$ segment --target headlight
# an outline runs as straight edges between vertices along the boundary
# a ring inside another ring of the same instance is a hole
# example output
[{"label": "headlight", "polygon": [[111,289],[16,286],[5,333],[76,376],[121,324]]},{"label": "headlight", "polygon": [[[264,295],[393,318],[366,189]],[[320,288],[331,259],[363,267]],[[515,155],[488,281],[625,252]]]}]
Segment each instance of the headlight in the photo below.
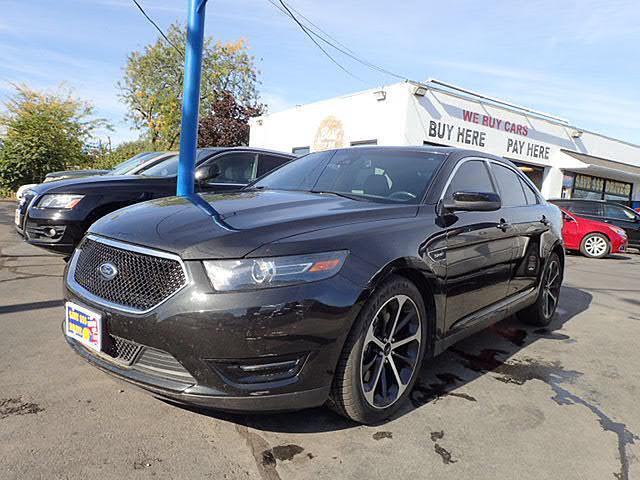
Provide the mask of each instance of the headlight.
[{"label": "headlight", "polygon": [[613,231],[617,233],[619,235],[626,237],[626,232],[624,229],[616,227],[611,227]]},{"label": "headlight", "polygon": [[343,265],[348,253],[347,251],[339,251],[314,254],[253,259],[227,260],[215,260],[203,262],[208,276],[215,290],[220,291],[249,290],[282,286],[316,281],[330,278],[339,272]]},{"label": "headlight", "polygon": [[80,202],[84,195],[60,194],[48,194],[43,196],[41,200],[37,203],[39,208],[62,209],[72,209]]}]

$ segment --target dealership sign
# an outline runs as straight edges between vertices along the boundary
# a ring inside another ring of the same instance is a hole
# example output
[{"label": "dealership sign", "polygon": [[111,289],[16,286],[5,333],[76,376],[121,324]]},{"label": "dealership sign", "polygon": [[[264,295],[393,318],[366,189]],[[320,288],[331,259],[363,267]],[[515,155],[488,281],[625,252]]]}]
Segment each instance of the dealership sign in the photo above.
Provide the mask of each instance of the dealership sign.
[{"label": "dealership sign", "polygon": [[418,100],[422,108],[420,114],[425,126],[424,131],[431,142],[482,150],[494,154],[525,160],[531,160],[537,163],[548,163],[554,149],[567,141],[566,133],[558,126],[553,131],[541,132],[536,130],[530,120],[525,116],[516,114],[512,115],[508,112],[493,114],[485,104],[480,107],[486,112],[478,112],[477,103],[472,104],[463,100],[447,96],[447,103],[434,96],[426,96]]}]

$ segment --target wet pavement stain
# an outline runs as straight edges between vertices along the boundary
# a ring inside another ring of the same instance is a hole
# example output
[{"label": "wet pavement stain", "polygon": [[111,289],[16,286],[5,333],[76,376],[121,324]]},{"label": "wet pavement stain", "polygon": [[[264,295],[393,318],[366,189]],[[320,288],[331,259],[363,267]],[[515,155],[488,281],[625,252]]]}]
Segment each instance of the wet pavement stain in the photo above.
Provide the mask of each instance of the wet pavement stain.
[{"label": "wet pavement stain", "polygon": [[45,410],[41,407],[38,404],[30,402],[24,402],[20,396],[16,398],[6,398],[0,399],[0,419],[15,415],[20,415],[37,414]]},{"label": "wet pavement stain", "polygon": [[260,477],[264,480],[281,480],[276,468],[276,459],[272,450],[265,439],[246,425],[242,425],[236,424],[236,431],[245,441],[255,461]]},{"label": "wet pavement stain", "polygon": [[525,341],[528,335],[527,330],[510,327],[500,327],[495,324],[489,328],[500,336],[504,338],[512,343],[517,346],[524,346],[526,342]]},{"label": "wet pavement stain", "polygon": [[374,440],[378,441],[382,439],[390,439],[394,438],[392,432],[386,431],[378,431],[373,434],[372,437]]},{"label": "wet pavement stain", "polygon": [[456,384],[464,382],[464,380],[455,374],[447,373],[439,373],[435,375],[441,382],[426,385],[422,383],[416,383],[410,395],[410,400],[415,408],[416,408],[446,396],[451,396],[475,402],[477,400],[470,395],[463,393],[451,391]]},{"label": "wet pavement stain", "polygon": [[624,423],[615,421],[604,412],[596,405],[567,390],[561,384],[571,383],[583,373],[566,369],[558,362],[545,362],[529,358],[507,362],[500,360],[497,356],[508,354],[504,351],[487,349],[477,354],[472,354],[458,350],[452,350],[463,359],[463,366],[478,372],[492,372],[498,374],[494,379],[507,383],[522,385],[529,380],[539,380],[549,385],[555,394],[552,398],[559,406],[578,405],[585,407],[596,416],[600,425],[604,431],[614,433],[617,439],[618,455],[620,463],[620,471],[612,473],[617,480],[629,480],[629,457],[627,453],[627,446],[636,444],[640,437],[629,430]]},{"label": "wet pavement stain", "polygon": [[281,461],[289,461],[293,459],[293,457],[303,452],[304,448],[300,446],[293,444],[284,445],[276,446],[271,449],[276,460]]},{"label": "wet pavement stain", "polygon": [[457,460],[453,460],[450,452],[441,446],[437,443],[435,443],[434,446],[434,451],[441,456],[443,463],[446,464],[457,463]]},{"label": "wet pavement stain", "polygon": [[432,442],[434,442],[434,451],[441,457],[444,464],[450,464],[458,462],[452,458],[452,454],[446,449],[439,444],[438,441],[444,439],[444,431],[442,430],[438,431],[431,432],[430,437]]}]

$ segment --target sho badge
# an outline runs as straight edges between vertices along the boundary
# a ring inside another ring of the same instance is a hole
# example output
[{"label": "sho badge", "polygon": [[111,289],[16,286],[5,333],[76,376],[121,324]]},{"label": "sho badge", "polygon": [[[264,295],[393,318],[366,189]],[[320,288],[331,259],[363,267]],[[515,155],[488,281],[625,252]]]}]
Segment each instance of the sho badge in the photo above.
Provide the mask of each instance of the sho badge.
[{"label": "sho badge", "polygon": [[113,279],[118,273],[118,271],[114,264],[108,263],[103,263],[97,269],[100,274],[104,279],[108,281]]}]

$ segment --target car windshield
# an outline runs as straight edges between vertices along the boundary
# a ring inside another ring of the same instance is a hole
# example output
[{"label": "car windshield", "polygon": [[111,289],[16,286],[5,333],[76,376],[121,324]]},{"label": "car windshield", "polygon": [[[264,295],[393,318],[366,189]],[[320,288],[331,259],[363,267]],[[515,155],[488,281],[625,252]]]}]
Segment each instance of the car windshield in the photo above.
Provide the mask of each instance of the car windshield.
[{"label": "car windshield", "polygon": [[399,203],[416,204],[420,202],[436,171],[446,157],[445,153],[376,149],[356,148],[309,154],[291,162],[254,183],[248,188],[286,190],[297,190],[326,193],[332,193],[356,199],[388,203]]},{"label": "car windshield", "polygon": [[143,152],[119,164],[108,173],[108,175],[124,175],[147,160],[151,158],[160,154],[160,152]]},{"label": "car windshield", "polygon": [[163,177],[177,175],[178,163],[179,155],[173,155],[160,162],[150,167],[139,172],[139,175],[146,176],[152,176]]}]

